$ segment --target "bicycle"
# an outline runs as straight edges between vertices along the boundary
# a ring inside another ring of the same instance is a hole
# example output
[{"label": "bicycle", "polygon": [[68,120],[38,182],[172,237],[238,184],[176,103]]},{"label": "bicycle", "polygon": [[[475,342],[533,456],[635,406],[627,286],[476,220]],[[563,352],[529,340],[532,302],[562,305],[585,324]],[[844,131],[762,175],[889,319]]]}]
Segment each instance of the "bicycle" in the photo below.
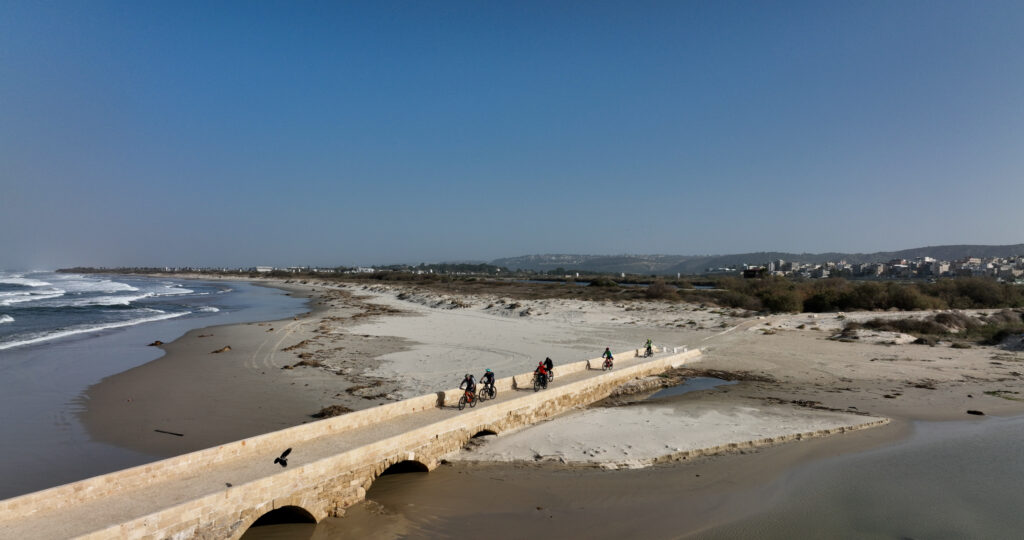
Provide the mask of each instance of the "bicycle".
[{"label": "bicycle", "polygon": [[652,347],[646,347],[643,357],[645,358],[653,356],[653,352]]},{"label": "bicycle", "polygon": [[611,370],[613,367],[613,358],[611,357],[606,357],[603,363],[602,370],[604,371]]},{"label": "bicycle", "polygon": [[542,388],[546,389],[547,387],[548,381],[547,377],[539,373],[535,372],[533,378],[533,389],[535,392],[540,390]]},{"label": "bicycle", "polygon": [[493,385],[487,385],[485,384],[479,393],[479,400],[482,402],[488,399],[495,399],[497,394],[496,390]]},{"label": "bicycle", "polygon": [[477,400],[473,393],[468,390],[466,390],[459,400],[458,405],[458,410],[463,410],[468,403],[471,408],[475,407]]}]

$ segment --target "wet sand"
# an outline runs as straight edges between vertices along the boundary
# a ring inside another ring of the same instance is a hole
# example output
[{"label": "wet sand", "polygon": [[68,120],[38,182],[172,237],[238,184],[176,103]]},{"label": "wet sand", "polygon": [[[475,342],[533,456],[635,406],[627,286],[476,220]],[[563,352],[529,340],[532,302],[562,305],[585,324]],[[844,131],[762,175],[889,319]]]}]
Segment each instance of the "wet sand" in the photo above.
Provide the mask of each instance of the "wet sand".
[{"label": "wet sand", "polygon": [[[93,439],[159,456],[173,456],[316,420],[311,416],[327,405],[342,405],[354,410],[386,402],[385,395],[368,399],[345,390],[367,383],[361,373],[373,366],[362,360],[405,347],[401,339],[372,339],[347,332],[345,327],[375,311],[341,293],[316,292],[315,287],[272,283],[296,296],[310,299],[311,311],[287,320],[217,326],[193,330],[173,342],[161,346],[167,353],[157,360],[107,378],[88,389],[83,398],[80,417]],[[305,360],[317,360],[329,346],[335,351],[332,369],[294,365]]]},{"label": "wet sand", "polygon": [[[866,415],[895,419],[889,426],[712,458],[682,459],[634,471],[576,470],[518,460],[508,464],[449,464],[429,474],[426,481],[384,476],[375,482],[366,505],[354,507],[346,518],[326,521],[315,530],[316,538],[362,533],[435,537],[462,530],[466,521],[489,523],[497,537],[556,536],[625,537],[641,528],[651,537],[673,537],[738,518],[736,507],[762,508],[773,494],[756,491],[794,465],[819,456],[846,453],[899,440],[912,421],[965,419],[969,410],[982,410],[988,415],[1010,415],[1024,412],[1024,404],[991,393],[1024,391],[1024,379],[1019,372],[1024,353],[981,347],[958,349],[905,344],[905,338],[885,335],[852,344],[829,339],[847,317],[874,317],[877,313],[815,316],[742,317],[731,311],[679,304],[591,302],[563,300],[515,301],[489,297],[450,298],[398,286],[333,286],[280,284],[310,296],[313,312],[293,320],[215,328],[192,332],[167,347],[168,356],[108,379],[90,389],[85,422],[93,436],[120,446],[170,455],[304,422],[323,405],[339,405],[356,409],[455,385],[463,372],[492,367],[501,375],[551,354],[558,362],[592,357],[605,346],[625,349],[651,335],[661,345],[705,348],[699,369],[743,375],[748,380],[736,386],[684,398],[679,406],[690,407],[688,430],[700,430],[698,409],[754,408],[768,413],[739,419],[755,436],[793,430],[794,414]],[[577,450],[616,448],[623,443],[613,414],[589,427],[589,438]],[[546,439],[545,429],[559,431],[573,421],[572,413],[516,435],[527,449]],[[305,359],[316,360],[321,366],[283,369]],[[720,416],[707,421],[708,430],[728,420]],[[670,449],[656,434],[644,433],[654,443]],[[184,434],[180,437],[154,432],[156,428]],[[227,344],[232,351],[212,353]]]},{"label": "wet sand", "polygon": [[[594,357],[606,346],[638,345],[647,334],[669,340],[680,334],[673,329],[626,326],[616,321],[617,306],[599,306],[595,309],[583,302],[553,303],[549,317],[530,317],[507,313],[505,308],[450,309],[429,304],[421,297],[398,298],[404,289],[355,287],[267,280],[260,282],[309,299],[311,311],[293,319],[212,327],[192,331],[161,347],[168,353],[157,360],[110,377],[89,388],[83,397],[80,417],[93,439],[158,456],[176,455],[315,420],[311,415],[330,405],[356,410],[456,386],[465,372],[481,373],[489,366],[499,375],[525,371],[546,355],[565,362]],[[692,333],[676,338],[679,345],[707,334]]]},{"label": "wet sand", "polygon": [[293,525],[252,528],[246,539],[325,539],[354,537],[372,539],[417,538],[452,538],[464,536],[466,528],[487,531],[487,537],[504,539],[527,538],[680,538],[755,514],[768,507],[782,490],[771,482],[781,480],[793,467],[833,456],[881,447],[905,437],[910,430],[907,423],[897,422],[887,426],[820,439],[692,459],[640,469],[624,470],[575,469],[551,463],[529,464],[448,464],[428,473],[412,473],[382,476],[367,493],[367,502],[349,509],[344,517],[327,519],[314,527]]}]

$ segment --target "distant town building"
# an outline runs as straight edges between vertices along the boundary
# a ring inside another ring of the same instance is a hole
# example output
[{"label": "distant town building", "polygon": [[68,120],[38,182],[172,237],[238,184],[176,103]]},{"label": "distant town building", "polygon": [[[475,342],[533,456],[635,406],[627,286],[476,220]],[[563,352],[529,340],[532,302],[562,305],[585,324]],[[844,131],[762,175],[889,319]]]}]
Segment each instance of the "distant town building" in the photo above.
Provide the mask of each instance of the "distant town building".
[{"label": "distant town building", "polygon": [[759,278],[764,277],[766,270],[764,267],[749,267],[744,269],[742,274],[744,278]]}]

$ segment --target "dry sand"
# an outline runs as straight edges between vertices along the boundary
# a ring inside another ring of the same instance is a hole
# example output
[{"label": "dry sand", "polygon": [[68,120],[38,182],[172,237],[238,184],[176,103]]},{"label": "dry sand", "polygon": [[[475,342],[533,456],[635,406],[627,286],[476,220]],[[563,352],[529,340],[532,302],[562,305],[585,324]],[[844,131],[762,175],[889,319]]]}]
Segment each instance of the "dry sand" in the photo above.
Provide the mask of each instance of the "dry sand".
[{"label": "dry sand", "polygon": [[645,467],[657,463],[817,437],[883,425],[888,419],[798,407],[771,405],[751,400],[703,397],[686,402],[668,401],[624,407],[593,408],[570,413],[556,420],[488,441],[478,448],[474,445],[450,459],[458,461],[490,461],[509,462],[520,461],[551,462],[575,466],[597,466],[608,469]]},{"label": "dry sand", "polygon": [[[702,369],[759,374],[760,379],[713,393],[729,395],[733,402],[699,405],[699,398],[674,421],[687,432],[687,441],[674,436],[656,443],[668,455],[695,444],[715,446],[749,438],[780,437],[830,426],[860,424],[863,417],[837,415],[845,412],[908,420],[963,418],[968,409],[1007,415],[1024,409],[1024,403],[1007,399],[1024,390],[1024,353],[981,347],[965,349],[907,344],[904,336],[876,333],[851,344],[830,339],[846,321],[901,314],[860,313],[742,317],[735,311],[697,305],[656,302],[592,302],[554,299],[518,300],[482,295],[453,297],[402,285],[340,285],[315,281],[300,283],[269,280],[269,284],[309,298],[312,311],[293,320],[214,327],[193,331],[165,347],[166,357],[109,378],[89,389],[82,417],[91,434],[99,440],[160,455],[182,453],[313,420],[312,414],[330,405],[354,410],[455,386],[464,372],[481,373],[486,366],[501,374],[523,371],[548,355],[558,364],[596,356],[606,345],[615,350],[639,346],[648,336],[661,346],[703,347]],[[610,457],[621,453],[621,441],[636,438],[642,422],[632,413],[597,410],[552,421],[557,426],[587,421],[589,438],[576,434],[576,447]],[[724,417],[744,426],[747,431],[720,432]],[[526,430],[540,438],[546,429],[566,432],[565,426]],[[640,461],[661,459],[648,451]],[[230,351],[212,353],[228,345]]]},{"label": "dry sand", "polygon": [[[648,336],[661,346],[705,349],[692,374],[741,379],[738,384],[650,402],[642,401],[662,379],[636,381],[641,392],[567,414],[523,430],[477,441],[449,459],[464,462],[432,472],[430,484],[458,500],[457,513],[435,502],[438,493],[380,479],[371,496],[386,505],[390,499],[427,508],[428,522],[415,524],[372,501],[350,510],[349,517],[322,522],[313,537],[327,537],[361,531],[381,539],[409,533],[442,534],[436,527],[464,516],[489,516],[490,522],[520,531],[550,536],[550,526],[519,527],[534,514],[495,512],[522,493],[552,493],[538,512],[578,513],[628,511],[649,518],[645,530],[656,536],[672,536],[682,525],[664,517],[684,503],[701,511],[689,514],[692,528],[736,518],[737,508],[754,512],[764,499],[759,487],[794,463],[814,456],[853,451],[906,435],[910,421],[975,418],[968,409],[995,415],[1021,414],[1024,406],[1024,353],[993,347],[956,348],[913,344],[907,335],[865,331],[852,343],[833,339],[846,321],[880,317],[925,316],[930,313],[859,313],[757,317],[707,306],[653,302],[590,302],[575,300],[519,300],[483,295],[453,297],[410,286],[270,282],[310,300],[311,313],[289,320],[201,329],[165,346],[166,357],[102,381],[87,392],[83,420],[93,436],[106,442],[162,455],[185,452],[312,420],[311,414],[331,404],[354,410],[454,386],[465,372],[522,372],[547,355],[559,363],[594,357],[606,346],[616,350],[638,347]],[[750,442],[770,443],[873,423],[892,418],[887,427],[759,449],[756,461],[744,459]],[[566,530],[559,533],[619,538],[629,530]],[[636,468],[628,471],[584,472],[579,467]],[[707,451],[724,451],[725,457],[696,457]],[[626,485],[631,497],[612,496]],[[181,437],[155,432],[154,428],[179,433]],[[291,367],[304,361],[320,367]],[[574,498],[593,497],[582,505]]]},{"label": "dry sand", "polygon": [[706,308],[659,304],[592,303],[566,300],[518,301],[480,297],[453,299],[412,294],[404,287],[341,286],[316,282],[286,282],[265,279],[264,283],[310,299],[311,312],[290,320],[211,327],[193,331],[162,347],[168,354],[143,366],[106,378],[89,389],[83,399],[82,421],[95,439],[157,455],[175,455],[314,420],[311,415],[330,405],[355,410],[456,386],[466,372],[479,374],[489,367],[499,375],[525,371],[548,355],[558,364],[597,356],[606,345],[615,350],[639,346],[648,337],[670,346],[693,345],[716,330],[679,331],[676,321],[682,317],[708,327],[732,320]]},{"label": "dry sand", "polygon": [[737,385],[699,393],[675,402],[606,409],[593,409],[567,414],[524,431],[496,438],[481,446],[473,445],[450,458],[455,461],[544,461],[609,467],[636,467],[697,454],[735,449],[732,445],[787,442],[823,430],[843,433],[851,428],[876,426],[887,418],[903,421],[977,418],[969,410],[999,415],[1013,415],[1024,411],[1024,403],[1015,399],[1024,394],[1024,353],[979,346],[968,349],[910,344],[914,338],[886,332],[865,332],[862,341],[845,342],[834,339],[846,320],[861,320],[881,316],[896,317],[907,314],[856,313],[821,315],[783,315],[753,318],[717,334],[701,338],[706,355],[695,366],[700,371],[750,379]]},{"label": "dry sand", "polygon": [[[81,418],[92,436],[99,440],[157,455],[171,456],[315,420],[311,415],[332,404],[356,410],[388,401],[381,381],[361,375],[370,368],[366,359],[407,346],[400,338],[371,338],[345,331],[346,326],[380,311],[378,307],[368,306],[346,295],[305,285],[272,282],[296,296],[310,297],[312,312],[287,320],[218,326],[190,331],[179,339],[161,346],[168,354],[152,362],[105,379],[86,391]],[[324,367],[292,367],[302,361],[323,362]]]},{"label": "dry sand", "polygon": [[[520,431],[478,440],[449,459],[462,462],[433,472],[422,490],[402,481],[378,480],[367,503],[351,508],[348,517],[323,521],[312,535],[317,538],[366,533],[370,538],[448,534],[447,525],[471,516],[484,517],[507,533],[496,537],[565,534],[613,538],[628,534],[632,529],[579,529],[589,516],[624,510],[643,517],[647,534],[664,537],[737,518],[737,511],[755,512],[767,497],[760,489],[789,466],[812,457],[858,450],[906,435],[911,421],[974,418],[967,410],[1006,416],[1024,411],[1024,402],[1013,400],[1024,393],[1024,353],[992,347],[957,348],[911,344],[909,336],[865,331],[852,343],[833,339],[847,320],[908,316],[900,313],[859,313],[757,317],[707,306],[653,302],[591,302],[575,300],[520,300],[482,295],[453,297],[408,286],[267,282],[310,299],[310,313],[288,320],[201,329],[164,346],[166,357],[104,380],[87,391],[83,421],[97,439],[160,455],[178,454],[309,421],[312,413],[331,405],[355,410],[456,385],[464,372],[522,372],[547,355],[559,363],[594,357],[607,346],[617,350],[639,347],[648,336],[661,346],[704,348],[702,360],[669,378],[704,375],[741,379],[737,384],[654,401],[643,401],[665,378],[635,381],[638,390]],[[550,524],[521,526],[534,515],[578,515],[575,528],[559,531]],[[888,426],[788,444],[772,444],[875,423],[892,418]],[[546,493],[537,510],[507,512],[500,509]],[[414,522],[391,504],[416,505],[427,520]],[[689,509],[687,523],[664,518],[682,505]],[[455,505],[438,503],[438,489],[455,501]],[[746,458],[752,442],[759,458]],[[700,457],[721,450],[723,457]],[[632,470],[594,471],[594,467]],[[303,361],[320,367],[295,366]]]}]

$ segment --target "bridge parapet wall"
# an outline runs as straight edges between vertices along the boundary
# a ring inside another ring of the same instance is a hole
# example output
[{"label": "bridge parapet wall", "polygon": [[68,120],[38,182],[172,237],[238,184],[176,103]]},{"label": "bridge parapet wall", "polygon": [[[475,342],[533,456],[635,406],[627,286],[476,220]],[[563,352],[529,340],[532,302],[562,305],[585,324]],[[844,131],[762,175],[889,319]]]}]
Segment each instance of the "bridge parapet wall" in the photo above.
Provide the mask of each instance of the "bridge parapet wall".
[{"label": "bridge parapet wall", "polygon": [[[229,538],[240,536],[256,518],[273,509],[292,504],[306,509],[319,520],[363,499],[371,482],[390,464],[413,459],[433,469],[442,455],[460,449],[476,432],[485,429],[501,432],[524,426],[607,396],[614,388],[633,378],[658,373],[701,355],[697,349],[653,360],[537,393],[524,392],[519,398],[460,413],[451,418],[320,460],[289,469],[203,497],[84,536],[88,538],[116,538],[167,537]],[[454,389],[295,427],[38,492],[0,502],[0,522],[71,505],[160,482],[161,477],[210,469],[248,453],[261,453],[269,449],[295,447],[297,454],[303,442],[438,406],[442,393],[446,402],[461,395],[461,390]],[[560,376],[584,370],[596,359],[555,367]],[[532,376],[532,372],[496,380],[497,389],[511,391],[514,383]],[[620,358],[631,357],[632,351],[619,354]]]},{"label": "bridge parapet wall", "polygon": [[[24,516],[36,512],[47,512],[76,501],[91,499],[148,485],[162,477],[193,472],[199,467],[215,466],[248,454],[261,452],[355,429],[384,422],[410,414],[457,402],[463,391],[456,388],[433,394],[429,394],[273,432],[162,460],[0,501],[0,521]],[[497,379],[495,385],[499,391],[512,390],[516,384],[529,385],[532,376],[531,372]],[[557,375],[567,375],[586,370],[588,365],[601,359],[591,359],[555,367]],[[616,354],[622,358],[633,357],[634,350]]]}]

